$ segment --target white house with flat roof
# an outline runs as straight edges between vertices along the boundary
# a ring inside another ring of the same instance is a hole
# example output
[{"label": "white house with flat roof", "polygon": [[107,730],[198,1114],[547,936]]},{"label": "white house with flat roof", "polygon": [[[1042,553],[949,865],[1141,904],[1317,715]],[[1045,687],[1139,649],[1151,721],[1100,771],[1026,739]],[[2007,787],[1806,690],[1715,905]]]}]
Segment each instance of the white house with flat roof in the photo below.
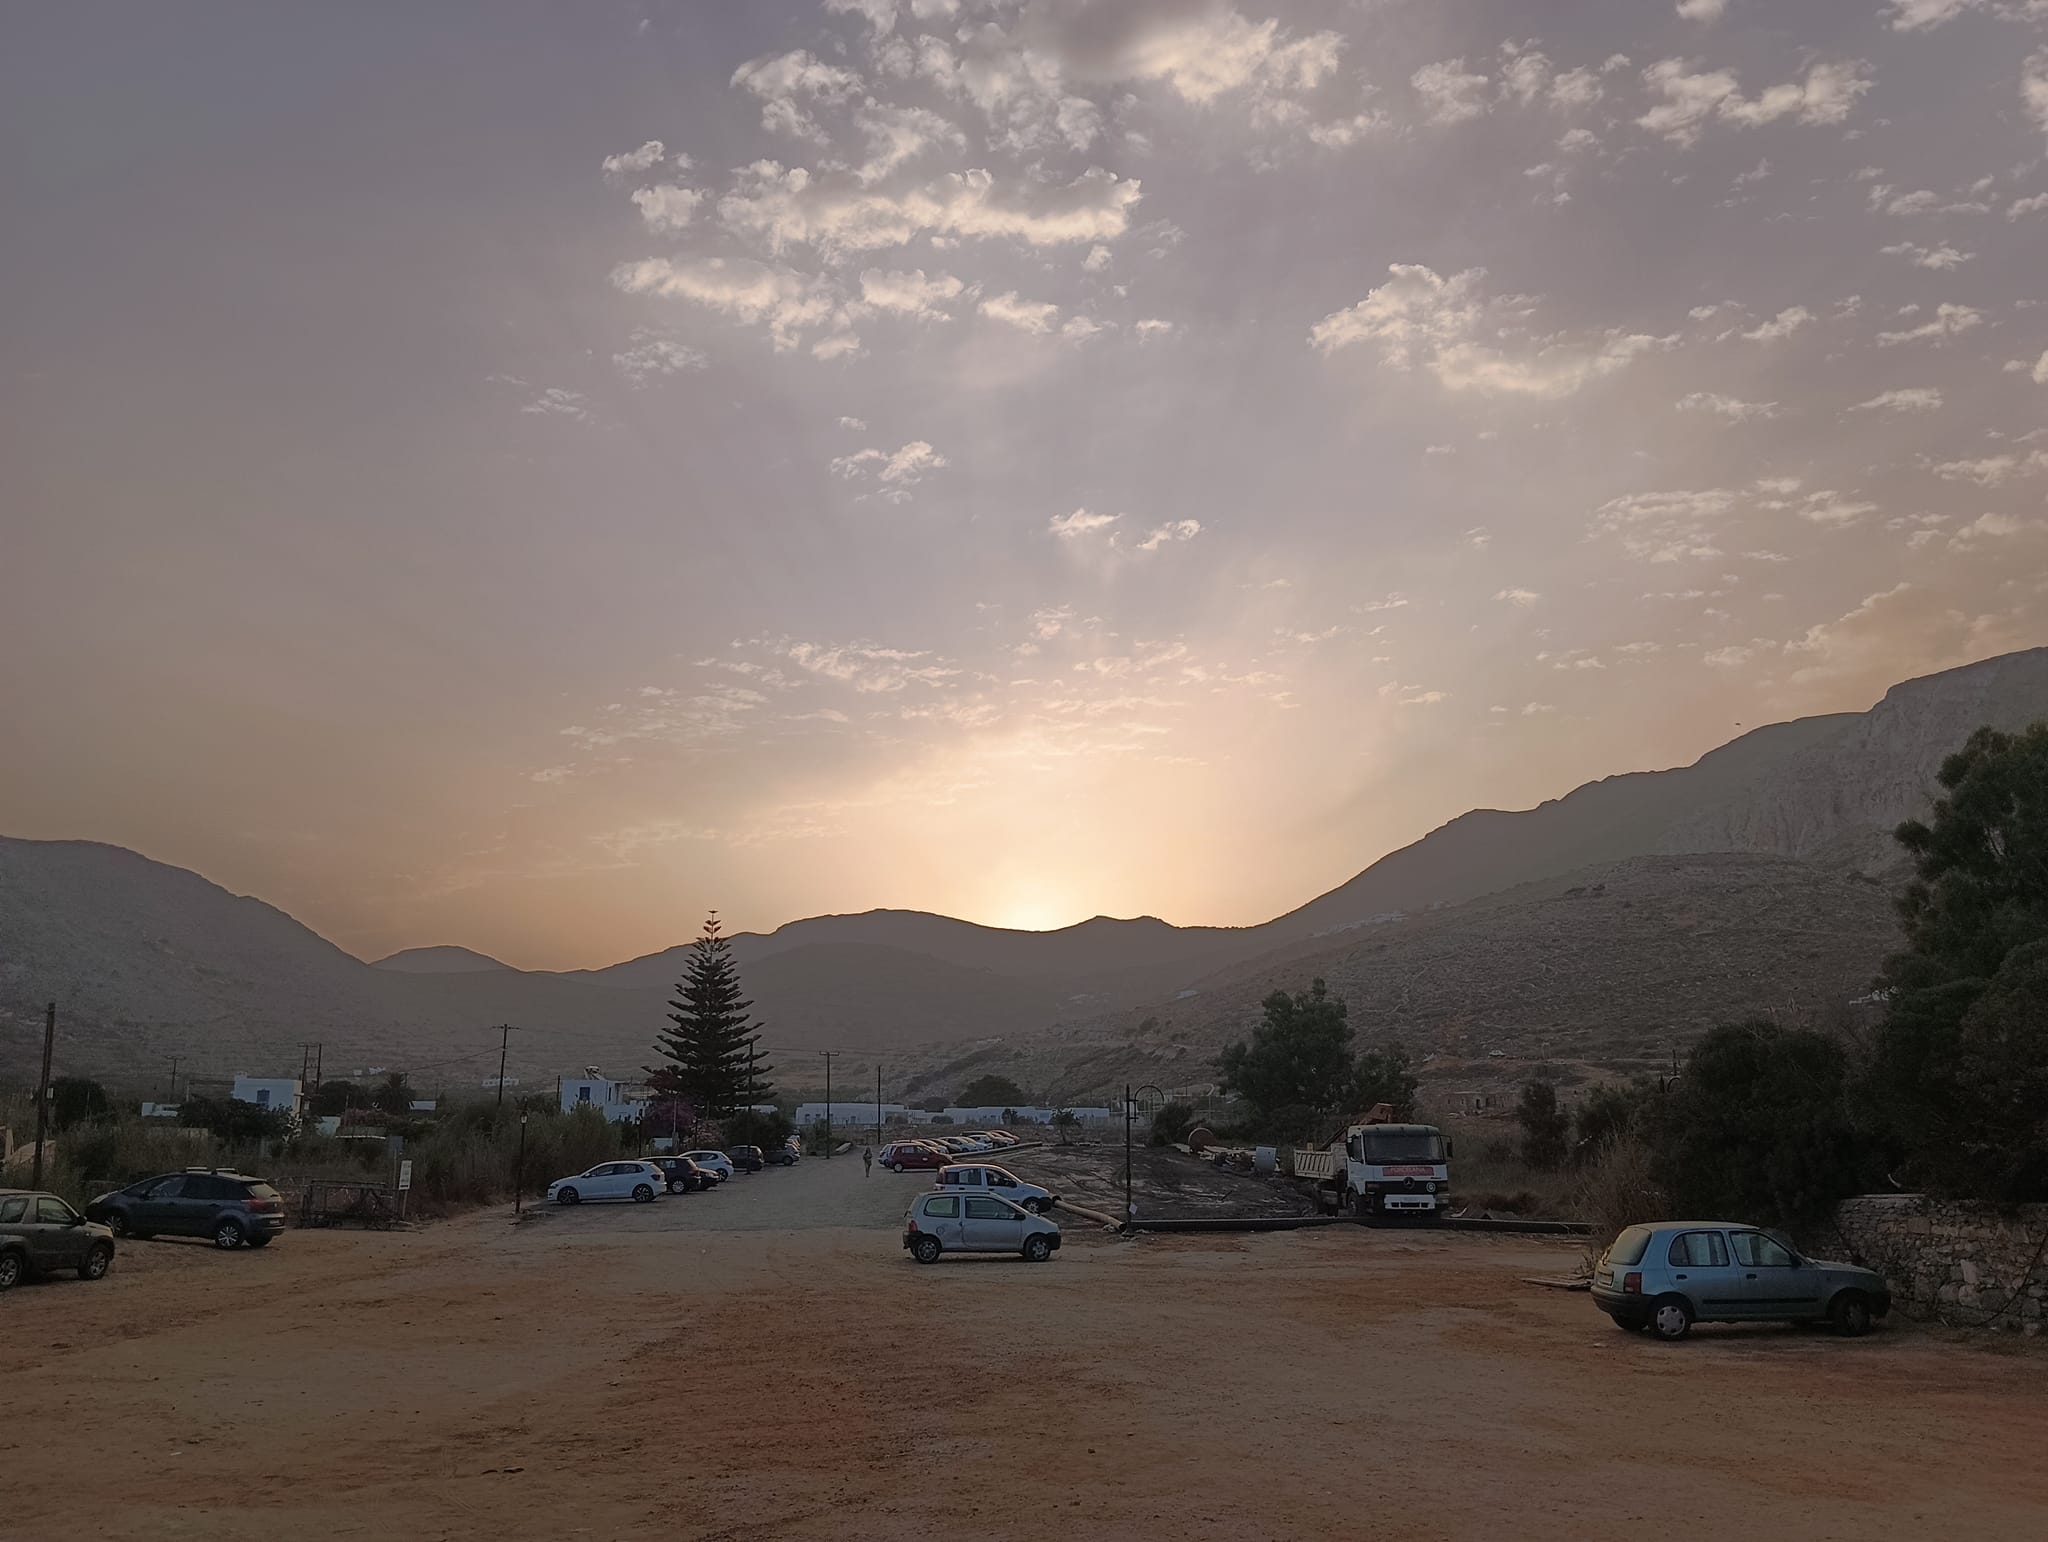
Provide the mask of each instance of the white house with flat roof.
[{"label": "white house with flat roof", "polygon": [[629,1089],[637,1090],[637,1085],[607,1078],[587,1069],[582,1076],[563,1078],[560,1084],[560,1107],[565,1114],[581,1108],[593,1108],[609,1121],[618,1122],[638,1117],[640,1111],[640,1099],[628,1096]]}]

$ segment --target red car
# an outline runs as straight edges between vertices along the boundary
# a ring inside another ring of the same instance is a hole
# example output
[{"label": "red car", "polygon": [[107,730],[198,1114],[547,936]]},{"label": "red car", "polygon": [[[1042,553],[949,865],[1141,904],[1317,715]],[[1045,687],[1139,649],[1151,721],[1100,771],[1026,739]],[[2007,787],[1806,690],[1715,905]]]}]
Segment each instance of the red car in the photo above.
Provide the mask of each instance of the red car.
[{"label": "red car", "polygon": [[878,1155],[878,1162],[887,1169],[896,1172],[911,1170],[937,1170],[954,1160],[951,1155],[926,1142],[920,1141],[895,1142],[884,1147]]}]

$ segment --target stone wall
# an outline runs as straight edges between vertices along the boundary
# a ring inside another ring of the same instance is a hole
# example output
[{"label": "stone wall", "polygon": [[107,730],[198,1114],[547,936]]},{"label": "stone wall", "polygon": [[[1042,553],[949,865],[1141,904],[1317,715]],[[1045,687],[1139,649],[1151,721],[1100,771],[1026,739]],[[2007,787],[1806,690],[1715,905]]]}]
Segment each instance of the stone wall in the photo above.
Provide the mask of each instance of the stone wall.
[{"label": "stone wall", "polygon": [[1896,1309],[1910,1317],[1967,1327],[1986,1326],[2033,1335],[2041,1333],[2048,1310],[2048,1205],[2029,1206],[2007,1215],[1982,1206],[1935,1200],[1919,1194],[1852,1197],[1840,1206],[1835,1216],[1841,1250],[1852,1259],[1883,1274],[1892,1288]]}]

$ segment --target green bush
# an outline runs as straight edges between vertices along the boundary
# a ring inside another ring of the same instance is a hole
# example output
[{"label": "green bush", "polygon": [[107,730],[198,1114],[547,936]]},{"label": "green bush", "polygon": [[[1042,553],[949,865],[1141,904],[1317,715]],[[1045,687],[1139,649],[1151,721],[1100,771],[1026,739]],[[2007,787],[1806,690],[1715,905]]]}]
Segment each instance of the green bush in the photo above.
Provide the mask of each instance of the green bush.
[{"label": "green bush", "polygon": [[1194,1111],[1190,1105],[1170,1101],[1154,1114],[1151,1127],[1151,1143],[1156,1146],[1172,1145],[1185,1141],[1195,1122]]}]

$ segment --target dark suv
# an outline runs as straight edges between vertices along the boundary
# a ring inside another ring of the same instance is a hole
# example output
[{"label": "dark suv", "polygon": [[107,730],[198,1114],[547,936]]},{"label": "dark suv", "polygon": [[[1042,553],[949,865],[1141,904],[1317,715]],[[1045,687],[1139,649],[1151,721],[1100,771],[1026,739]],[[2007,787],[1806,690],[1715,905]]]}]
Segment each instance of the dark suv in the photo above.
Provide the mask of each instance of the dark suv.
[{"label": "dark suv", "polygon": [[91,1201],[86,1216],[108,1226],[115,1236],[145,1239],[158,1234],[208,1237],[221,1250],[265,1246],[286,1227],[284,1199],[267,1181],[231,1170],[194,1168],[145,1180]]},{"label": "dark suv", "polygon": [[727,1149],[727,1156],[737,1171],[752,1173],[762,1171],[765,1166],[764,1154],[759,1146],[749,1145],[738,1145]]},{"label": "dark suv", "polygon": [[0,1189],[0,1291],[5,1291],[32,1274],[46,1274],[62,1269],[75,1269],[82,1279],[99,1280],[108,1272],[116,1249],[108,1228],[88,1221],[57,1196],[37,1191]]}]

